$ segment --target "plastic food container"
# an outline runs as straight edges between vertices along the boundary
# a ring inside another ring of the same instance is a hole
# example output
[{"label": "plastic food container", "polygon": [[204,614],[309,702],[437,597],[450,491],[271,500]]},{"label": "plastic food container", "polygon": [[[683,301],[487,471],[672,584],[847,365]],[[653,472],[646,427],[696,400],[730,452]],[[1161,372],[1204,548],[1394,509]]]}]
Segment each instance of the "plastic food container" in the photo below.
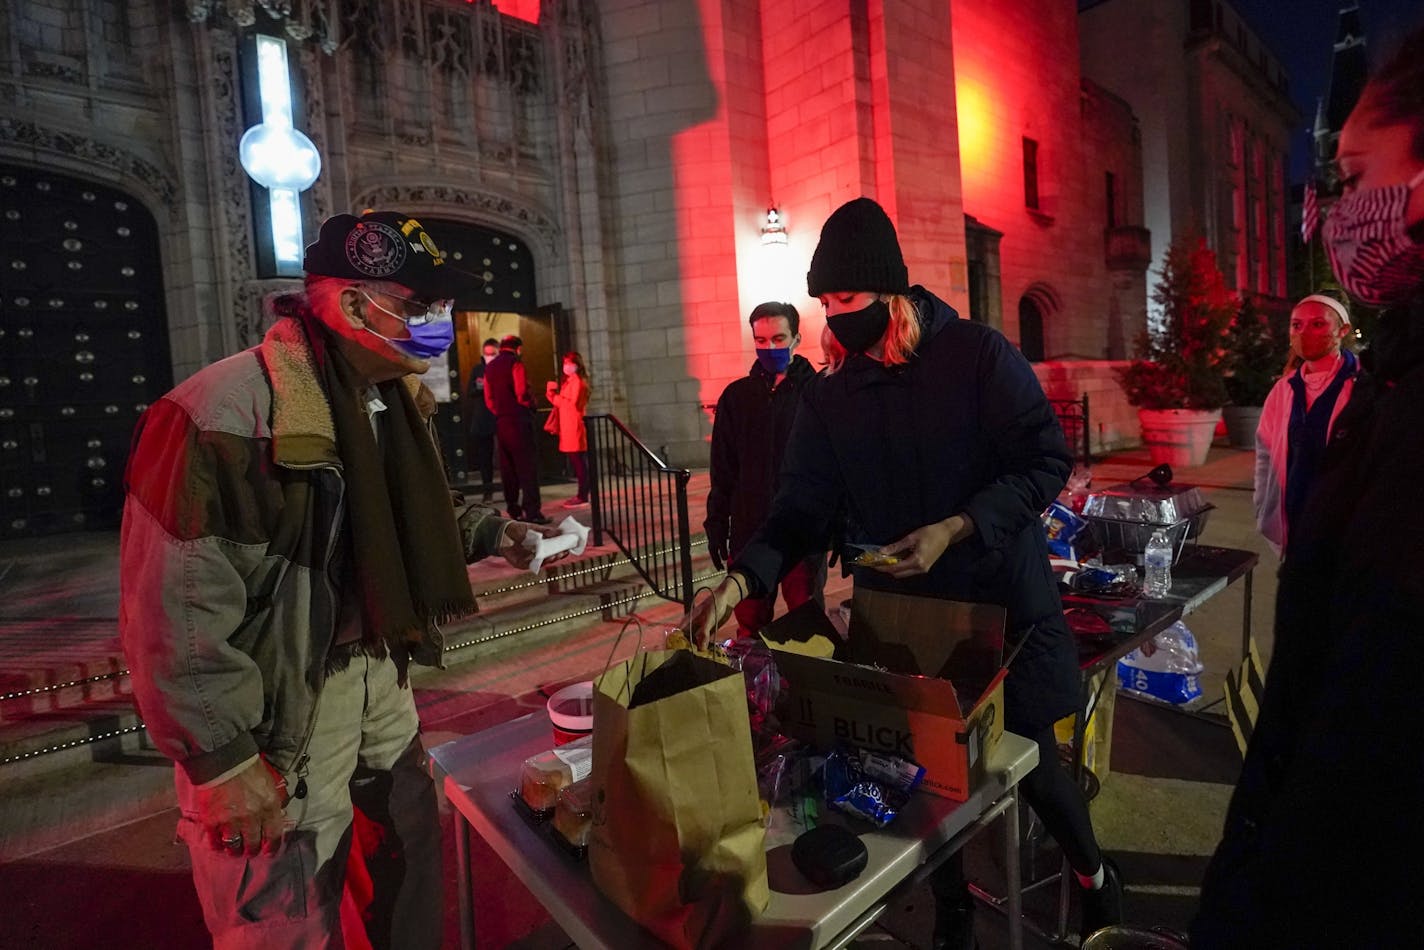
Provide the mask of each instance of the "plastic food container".
[{"label": "plastic food container", "polygon": [[583,779],[561,789],[558,793],[552,824],[553,829],[562,843],[577,854],[581,854],[586,845],[592,822],[592,805],[593,789],[591,780]]},{"label": "plastic food container", "polygon": [[593,727],[593,681],[584,681],[561,688],[549,697],[546,707],[552,724],[555,745],[562,745],[592,734]]},{"label": "plastic food container", "polygon": [[591,771],[592,749],[592,736],[587,736],[526,759],[522,766],[517,798],[534,818],[547,819],[554,812],[559,791],[587,777]]}]

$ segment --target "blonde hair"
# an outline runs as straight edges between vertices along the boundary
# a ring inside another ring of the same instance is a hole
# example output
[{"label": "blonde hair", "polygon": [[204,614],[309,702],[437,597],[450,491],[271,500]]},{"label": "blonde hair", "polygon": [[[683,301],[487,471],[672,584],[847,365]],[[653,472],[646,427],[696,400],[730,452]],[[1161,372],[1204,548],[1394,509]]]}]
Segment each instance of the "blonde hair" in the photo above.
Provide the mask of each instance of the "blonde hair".
[{"label": "blonde hair", "polygon": [[[887,366],[903,365],[909,361],[919,341],[921,328],[917,310],[914,304],[906,295],[877,295],[877,300],[886,301],[890,314],[890,319],[882,341],[883,345],[882,362]],[[832,374],[838,371],[846,361],[847,353],[832,333],[825,333],[821,339],[827,362],[827,373]]]}]

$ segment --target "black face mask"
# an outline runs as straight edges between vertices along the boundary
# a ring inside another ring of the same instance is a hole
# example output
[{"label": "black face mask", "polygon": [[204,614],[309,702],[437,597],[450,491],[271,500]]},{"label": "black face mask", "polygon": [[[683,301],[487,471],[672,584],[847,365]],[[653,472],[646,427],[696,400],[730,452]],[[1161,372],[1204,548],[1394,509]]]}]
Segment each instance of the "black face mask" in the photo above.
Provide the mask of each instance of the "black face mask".
[{"label": "black face mask", "polygon": [[888,326],[890,315],[888,304],[884,301],[878,300],[860,310],[832,315],[827,318],[827,325],[839,343],[851,355],[863,353],[883,337]]}]

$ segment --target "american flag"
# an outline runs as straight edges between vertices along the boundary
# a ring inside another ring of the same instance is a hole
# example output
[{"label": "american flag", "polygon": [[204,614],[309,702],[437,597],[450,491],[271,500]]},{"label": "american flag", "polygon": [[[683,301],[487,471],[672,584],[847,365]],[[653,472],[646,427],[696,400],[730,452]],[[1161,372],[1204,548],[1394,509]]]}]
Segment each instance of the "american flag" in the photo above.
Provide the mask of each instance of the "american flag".
[{"label": "american flag", "polygon": [[1308,182],[1305,187],[1303,201],[1301,235],[1303,242],[1309,243],[1318,229],[1320,222],[1320,215],[1315,182]]}]

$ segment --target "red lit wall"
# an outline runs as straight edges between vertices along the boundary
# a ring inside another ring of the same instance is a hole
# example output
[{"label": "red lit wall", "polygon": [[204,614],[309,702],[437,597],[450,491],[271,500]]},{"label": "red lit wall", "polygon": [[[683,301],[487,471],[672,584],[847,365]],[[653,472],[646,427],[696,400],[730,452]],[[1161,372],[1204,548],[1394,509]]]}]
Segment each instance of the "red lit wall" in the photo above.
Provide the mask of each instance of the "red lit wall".
[{"label": "red lit wall", "polygon": [[[1045,354],[1050,357],[1104,358],[1108,350],[1106,327],[1113,287],[1103,248],[1107,221],[1105,172],[1114,172],[1119,194],[1141,196],[1141,160],[1136,160],[1131,112],[1119,100],[1085,91],[1080,80],[1076,4],[1071,0],[1025,0],[995,4],[965,1],[953,3],[953,50],[959,121],[964,212],[1004,234],[1000,247],[1003,331],[1017,342],[1020,299],[1029,294],[1045,312]],[[1039,209],[1027,207],[1024,174],[1024,138],[1037,142]],[[1119,224],[1141,224],[1139,197],[1127,199],[1128,219]]]},{"label": "red lit wall", "polygon": [[[611,347],[629,368],[622,378],[635,427],[648,444],[666,444],[674,462],[704,465],[708,417],[699,407],[715,402],[728,381],[746,374],[754,355],[745,316],[757,302],[787,299],[802,313],[802,354],[817,360],[823,320],[818,304],[805,295],[805,274],[824,219],[839,204],[864,194],[882,202],[897,222],[911,277],[962,308],[965,296],[965,252],[952,83],[950,7],[944,0],[694,0],[685,3],[606,0],[599,5],[608,91],[608,189],[604,196]],[[760,230],[767,206],[774,201],[786,217],[788,245],[763,247]]]},{"label": "red lit wall", "polygon": [[[538,23],[542,0],[491,0],[491,4],[502,13],[531,23]],[[466,0],[466,2],[476,2],[476,0]]]}]

